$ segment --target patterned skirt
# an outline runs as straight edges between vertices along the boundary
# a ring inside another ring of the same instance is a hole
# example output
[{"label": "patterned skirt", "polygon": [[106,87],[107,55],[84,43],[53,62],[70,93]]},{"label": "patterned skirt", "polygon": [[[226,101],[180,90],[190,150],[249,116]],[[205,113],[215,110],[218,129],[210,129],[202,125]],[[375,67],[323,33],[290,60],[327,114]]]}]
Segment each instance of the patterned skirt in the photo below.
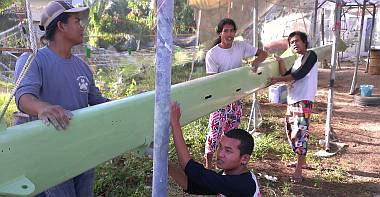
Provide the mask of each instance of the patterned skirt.
[{"label": "patterned skirt", "polygon": [[213,153],[215,152],[220,141],[220,138],[223,133],[239,127],[242,113],[242,106],[243,104],[241,99],[230,104],[225,107],[218,110],[210,114],[209,123],[208,127],[209,129],[206,139],[205,150],[205,154],[209,153]]},{"label": "patterned skirt", "polygon": [[306,155],[308,149],[309,129],[310,118],[312,111],[313,106],[313,102],[305,100],[292,104],[288,105],[286,115],[286,131],[288,140],[291,147],[294,152],[299,155]]}]

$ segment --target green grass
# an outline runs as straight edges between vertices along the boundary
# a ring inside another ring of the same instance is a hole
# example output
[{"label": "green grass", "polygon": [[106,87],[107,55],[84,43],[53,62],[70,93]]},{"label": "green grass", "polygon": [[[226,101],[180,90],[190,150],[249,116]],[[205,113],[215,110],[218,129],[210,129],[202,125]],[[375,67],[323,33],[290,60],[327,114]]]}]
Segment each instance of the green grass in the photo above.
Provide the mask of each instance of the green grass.
[{"label": "green grass", "polygon": [[[17,108],[15,104],[14,98],[13,98],[5,114],[4,119],[5,122],[7,127],[11,126],[12,124],[13,117],[13,113],[17,111]],[[0,93],[0,107],[2,111],[6,103],[10,97],[10,94],[8,93]]]},{"label": "green grass", "polygon": [[282,160],[288,160],[293,157],[294,157],[294,153],[291,151],[287,142],[280,140],[282,138],[280,138],[275,134],[263,134],[255,139],[255,147],[253,155],[254,160],[255,159],[261,159],[268,155],[269,153],[281,159]]},{"label": "green grass", "polygon": [[316,176],[314,177],[318,177],[322,180],[329,182],[337,182],[344,183],[347,179],[347,175],[348,175],[346,171],[338,165],[330,169],[318,169],[315,173]]},{"label": "green grass", "polygon": [[282,194],[287,195],[291,195],[292,193],[291,194],[292,184],[289,182],[284,182],[280,187],[280,189],[282,193]]},{"label": "green grass", "polygon": [[1,81],[0,82],[0,88],[4,90],[6,90],[2,92],[6,92],[8,93],[13,89],[14,85],[15,84],[7,82]]},{"label": "green grass", "polygon": [[[193,158],[199,161],[202,161],[204,150],[205,141],[208,130],[208,115],[205,116],[187,125],[182,128],[183,130],[185,140],[188,147]],[[174,145],[172,141],[171,140],[170,147],[171,147],[170,152],[171,158],[176,157],[176,154]]]},{"label": "green grass", "polygon": [[260,103],[264,103],[269,102],[269,100],[268,91],[265,89],[261,89],[263,90],[259,90],[257,93],[257,99]]},{"label": "green grass", "polygon": [[103,164],[97,167],[96,172],[96,177],[95,192],[96,196],[142,196],[151,196],[151,182],[153,173],[152,170],[153,167],[152,160],[146,157],[138,155],[135,153],[131,152],[118,157]]},{"label": "green grass", "polygon": [[284,124],[280,118],[280,114],[264,114],[263,121],[261,126],[257,131],[264,134],[258,136],[255,140],[255,147],[253,155],[253,159],[261,159],[268,155],[269,153],[273,156],[275,156],[282,160],[288,160],[294,157],[294,153],[291,150],[285,136],[284,128]]},{"label": "green grass", "polygon": [[322,123],[326,122],[326,119],[323,114],[317,114],[313,113],[311,116],[311,122],[314,123]]},{"label": "green grass", "polygon": [[193,57],[194,56],[188,53],[190,52],[182,50],[183,49],[177,46],[175,46],[175,51],[173,59],[173,62],[176,62],[174,63],[179,65],[181,64],[185,64],[192,61]]}]

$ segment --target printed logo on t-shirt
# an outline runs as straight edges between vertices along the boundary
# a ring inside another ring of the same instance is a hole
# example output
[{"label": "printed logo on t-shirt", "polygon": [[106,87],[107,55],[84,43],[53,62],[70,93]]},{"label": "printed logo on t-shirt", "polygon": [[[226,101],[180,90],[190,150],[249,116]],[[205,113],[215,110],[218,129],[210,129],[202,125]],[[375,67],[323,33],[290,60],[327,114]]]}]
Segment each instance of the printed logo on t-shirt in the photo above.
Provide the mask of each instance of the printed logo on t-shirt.
[{"label": "printed logo on t-shirt", "polygon": [[88,92],[89,81],[87,77],[85,76],[81,76],[77,77],[77,79],[80,91],[81,92],[83,92],[88,93],[89,91]]}]

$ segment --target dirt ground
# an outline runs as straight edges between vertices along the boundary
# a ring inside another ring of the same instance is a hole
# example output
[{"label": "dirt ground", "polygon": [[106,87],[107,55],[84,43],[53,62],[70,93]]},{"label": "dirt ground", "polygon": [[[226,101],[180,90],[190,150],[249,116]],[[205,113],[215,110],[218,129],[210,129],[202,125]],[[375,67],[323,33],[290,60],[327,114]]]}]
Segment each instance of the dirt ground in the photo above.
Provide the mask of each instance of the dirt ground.
[{"label": "dirt ground", "polygon": [[[253,167],[258,173],[275,175],[279,180],[275,183],[271,183],[262,177],[259,179],[263,196],[355,196],[373,196],[380,197],[380,106],[360,106],[354,103],[354,96],[348,94],[350,90],[354,69],[354,63],[349,61],[341,62],[342,69],[336,71],[336,78],[334,92],[334,108],[332,122],[332,127],[337,136],[337,140],[347,144],[347,147],[334,156],[320,159],[318,166],[311,170],[304,170],[304,182],[297,184],[289,183],[289,176],[293,173],[293,169],[286,167],[285,162],[279,160],[269,156],[261,160],[255,162]],[[319,69],[318,93],[314,112],[320,115],[325,120],[327,108],[328,96],[328,89],[330,77],[330,69]],[[380,96],[380,75],[371,75],[364,73],[364,66],[361,65],[358,72],[358,79],[357,84],[371,84],[375,86],[373,93],[374,96]],[[311,132],[319,139],[324,139],[325,121],[311,122]],[[271,112],[284,113],[287,106],[278,104],[264,103],[261,106],[262,113]],[[317,176],[322,173],[331,173],[339,171],[342,175],[342,179],[334,178],[327,180]],[[315,152],[324,148],[316,145],[311,145],[311,149]],[[288,194],[283,192],[288,189]],[[287,182],[292,185],[286,185]]]}]

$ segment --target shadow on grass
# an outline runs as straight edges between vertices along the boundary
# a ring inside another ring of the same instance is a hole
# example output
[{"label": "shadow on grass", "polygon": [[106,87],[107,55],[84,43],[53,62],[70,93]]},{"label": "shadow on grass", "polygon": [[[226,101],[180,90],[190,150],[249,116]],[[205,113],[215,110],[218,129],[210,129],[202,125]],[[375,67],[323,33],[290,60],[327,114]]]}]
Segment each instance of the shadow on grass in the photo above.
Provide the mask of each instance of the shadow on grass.
[{"label": "shadow on grass", "polygon": [[367,172],[352,170],[354,171],[348,171],[348,173],[354,175],[364,177],[380,178],[380,171],[374,172]]},{"label": "shadow on grass", "polygon": [[380,186],[378,183],[368,182],[350,183],[336,182],[332,182],[317,178],[306,178],[300,183],[295,184],[290,182],[288,177],[280,177],[278,183],[267,183],[269,181],[260,179],[261,190],[262,196],[319,196],[323,197],[327,196],[348,197],[371,197],[375,194],[380,193]]}]

